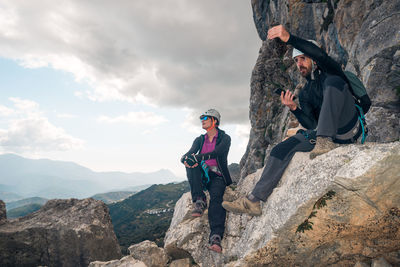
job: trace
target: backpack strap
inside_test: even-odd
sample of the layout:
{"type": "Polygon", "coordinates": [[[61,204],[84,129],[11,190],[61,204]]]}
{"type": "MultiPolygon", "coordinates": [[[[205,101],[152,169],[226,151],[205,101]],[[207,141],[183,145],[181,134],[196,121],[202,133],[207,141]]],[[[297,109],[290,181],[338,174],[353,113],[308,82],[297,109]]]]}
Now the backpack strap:
{"type": "Polygon", "coordinates": [[[362,135],[361,144],[364,144],[366,138],[368,134],[368,128],[366,126],[366,122],[365,117],[363,111],[363,110],[359,105],[355,104],[356,107],[358,111],[358,118],[360,122],[360,124],[362,128],[362,135]]]}

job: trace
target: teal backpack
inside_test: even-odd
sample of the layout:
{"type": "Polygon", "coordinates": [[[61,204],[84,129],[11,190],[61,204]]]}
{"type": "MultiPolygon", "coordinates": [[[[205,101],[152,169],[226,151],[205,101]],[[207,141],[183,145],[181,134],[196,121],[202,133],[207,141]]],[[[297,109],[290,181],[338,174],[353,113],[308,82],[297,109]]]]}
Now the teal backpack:
{"type": "Polygon", "coordinates": [[[362,108],[364,115],[368,112],[371,105],[371,102],[365,87],[358,77],[353,73],[349,71],[344,71],[344,73],[349,83],[351,88],[350,88],[356,102],[356,104],[362,108]]]}
{"type": "Polygon", "coordinates": [[[347,79],[350,86],[350,90],[355,99],[355,105],[358,111],[358,118],[360,122],[360,124],[362,128],[362,136],[361,143],[363,144],[368,134],[368,129],[366,125],[365,114],[369,111],[371,104],[371,102],[365,87],[358,77],[353,73],[349,71],[344,71],[344,73],[347,79]]]}

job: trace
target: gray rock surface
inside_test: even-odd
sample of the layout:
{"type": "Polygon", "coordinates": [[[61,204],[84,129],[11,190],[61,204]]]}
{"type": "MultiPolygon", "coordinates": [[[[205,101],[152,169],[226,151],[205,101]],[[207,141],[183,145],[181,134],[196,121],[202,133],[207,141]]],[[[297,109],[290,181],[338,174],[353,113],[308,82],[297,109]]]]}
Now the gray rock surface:
{"type": "MultiPolygon", "coordinates": [[[[196,263],[202,266],[330,266],[353,266],[357,263],[384,256],[391,265],[400,265],[398,254],[400,247],[400,142],[382,144],[350,145],[340,147],[313,160],[309,160],[309,153],[297,153],[287,169],[280,183],[263,206],[263,214],[259,217],[243,215],[228,214],[225,235],[222,242],[223,254],[212,253],[206,248],[209,231],[207,216],[195,219],[190,219],[190,195],[186,194],[177,202],[173,219],[165,238],[165,250],[173,258],[179,254],[189,253],[196,263]],[[302,232],[295,232],[308,219],[313,229],[302,232]],[[335,192],[331,199],[326,198],[326,206],[314,208],[317,203],[322,203],[330,190],[335,192]],[[316,210],[315,217],[308,218],[316,210]]],[[[242,196],[249,193],[261,175],[261,169],[242,180],[234,191],[228,191],[231,196],[242,196]]]]}
{"type": "Polygon", "coordinates": [[[172,263],[168,266],[171,267],[190,267],[194,265],[191,264],[191,260],[188,258],[184,258],[186,259],[181,259],[170,262],[172,263]]]}
{"type": "Polygon", "coordinates": [[[6,222],[7,220],[6,207],[5,203],[1,200],[0,201],[0,224],[2,224],[6,222]]]}
{"type": "Polygon", "coordinates": [[[106,261],[108,262],[97,261],[91,262],[89,265],[89,267],[148,267],[146,264],[136,259],[135,259],[131,256],[126,256],[119,260],[106,261]]]}
{"type": "Polygon", "coordinates": [[[82,200],[72,199],[66,200],[49,200],[39,211],[18,219],[8,221],[4,224],[0,225],[0,266],[69,266],[73,267],[82,266],[87,266],[91,261],[100,260],[104,261],[121,258],[120,248],[113,230],[107,206],[103,202],[92,199],[84,199],[82,200]]]}
{"type": "Polygon", "coordinates": [[[370,132],[367,140],[371,142],[388,142],[400,140],[400,34],[400,0],[387,1],[377,0],[356,1],[348,0],[335,1],[329,0],[324,3],[310,3],[315,1],[288,1],[252,0],[253,14],[256,28],[263,42],[258,59],[252,73],[251,84],[250,109],[251,132],[247,150],[241,161],[241,178],[263,166],[265,161],[266,151],[272,145],[280,141],[282,134],[280,130],[284,131],[288,128],[287,111],[279,106],[278,100],[273,98],[270,94],[277,84],[282,84],[285,89],[293,88],[303,82],[297,74],[293,64],[287,55],[291,48],[284,46],[277,48],[276,41],[266,40],[266,34],[271,25],[284,24],[292,34],[308,39],[316,39],[329,54],[344,66],[346,70],[354,72],[363,82],[372,100],[372,107],[366,116],[370,132]],[[280,78],[272,76],[276,73],[280,78]]]}
{"type": "Polygon", "coordinates": [[[160,267],[167,266],[168,262],[169,262],[169,258],[165,252],[164,249],[158,247],[156,243],[151,241],[146,240],[138,244],[131,245],[128,249],[129,251],[131,256],[136,259],[143,262],[149,267],[160,267]]]}

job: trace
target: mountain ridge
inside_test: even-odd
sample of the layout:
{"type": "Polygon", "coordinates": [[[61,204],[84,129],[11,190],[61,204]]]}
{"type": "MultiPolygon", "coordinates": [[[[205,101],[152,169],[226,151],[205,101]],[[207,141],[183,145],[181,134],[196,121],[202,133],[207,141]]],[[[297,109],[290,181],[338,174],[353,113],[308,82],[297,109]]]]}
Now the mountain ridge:
{"type": "MultiPolygon", "coordinates": [[[[23,198],[33,197],[54,198],[86,198],[101,192],[122,191],[129,187],[138,186],[149,184],[157,184],[168,183],[181,180],[170,171],[165,169],[161,169],[155,172],[145,173],[138,172],[126,173],[117,171],[103,172],[97,172],[73,162],[62,161],[58,161],[47,159],[30,159],[14,154],[0,154],[0,190],[5,196],[5,193],[11,193],[19,195],[23,198]]],[[[13,200],[19,200],[14,197],[13,200]]]]}

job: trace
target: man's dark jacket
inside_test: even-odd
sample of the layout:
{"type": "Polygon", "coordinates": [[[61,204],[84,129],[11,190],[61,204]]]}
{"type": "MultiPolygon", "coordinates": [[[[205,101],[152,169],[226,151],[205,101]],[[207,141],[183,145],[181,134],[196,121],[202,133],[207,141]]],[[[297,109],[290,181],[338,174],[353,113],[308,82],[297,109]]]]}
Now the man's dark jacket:
{"type": "MultiPolygon", "coordinates": [[[[194,155],[199,163],[204,160],[216,159],[219,168],[226,184],[227,185],[231,185],[232,181],[228,168],[227,162],[227,158],[231,142],[231,137],[221,129],[217,128],[218,132],[218,136],[216,141],[216,145],[214,151],[207,153],[194,155]]],[[[200,152],[203,146],[206,135],[207,134],[203,134],[196,138],[193,143],[192,146],[188,152],[182,156],[181,161],[183,163],[186,156],[200,152]]]]}
{"type": "MultiPolygon", "coordinates": [[[[314,79],[311,79],[311,76],[306,77],[307,83],[301,91],[299,97],[300,109],[298,108],[292,112],[303,126],[308,129],[314,129],[317,125],[323,99],[323,88],[329,85],[338,88],[344,88],[345,85],[349,83],[340,65],[330,57],[324,51],[314,44],[308,41],[290,34],[290,37],[287,43],[293,46],[304,53],[307,56],[317,63],[318,69],[314,71],[314,79]],[[328,80],[327,77],[331,77],[328,80]]],[[[347,126],[345,129],[339,129],[338,133],[343,133],[349,130],[347,126]]],[[[349,127],[353,125],[357,121],[357,116],[351,122],[349,127]]],[[[366,101],[370,102],[369,97],[366,101]]]]}

